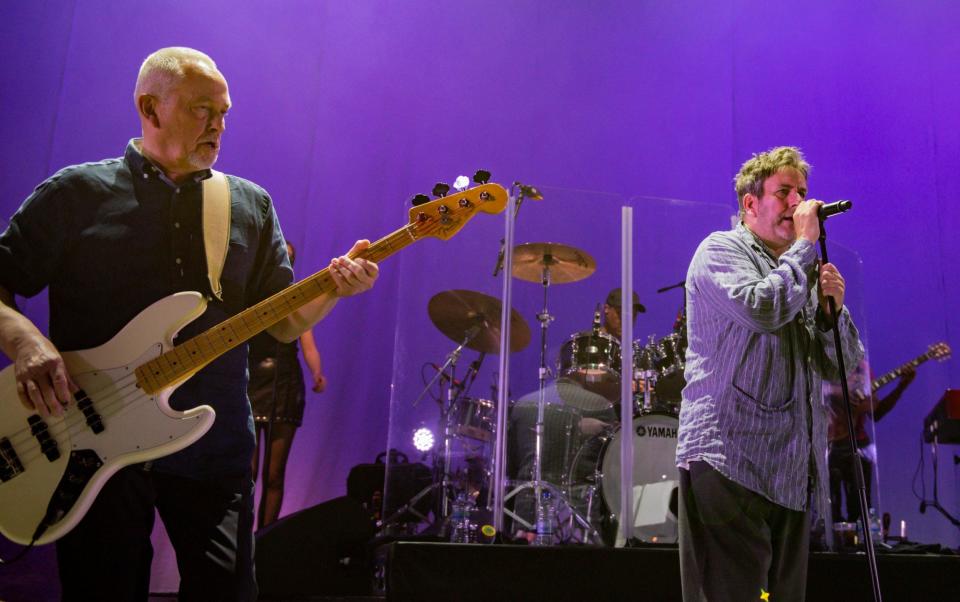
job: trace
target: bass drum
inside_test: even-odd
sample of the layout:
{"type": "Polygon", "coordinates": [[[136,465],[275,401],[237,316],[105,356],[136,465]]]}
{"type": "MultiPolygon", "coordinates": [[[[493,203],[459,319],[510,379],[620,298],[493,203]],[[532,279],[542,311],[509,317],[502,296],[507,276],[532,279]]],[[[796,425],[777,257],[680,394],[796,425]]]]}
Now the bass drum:
{"type": "MultiPolygon", "coordinates": [[[[640,542],[653,543],[676,543],[678,537],[677,522],[679,475],[675,459],[676,455],[678,420],[674,414],[666,412],[652,412],[635,417],[633,423],[633,487],[632,537],[640,542]]],[[[610,433],[588,441],[578,452],[569,482],[569,495],[575,506],[586,516],[608,544],[621,546],[625,544],[617,526],[621,518],[620,481],[621,475],[620,448],[623,431],[619,427],[610,433]]]]}

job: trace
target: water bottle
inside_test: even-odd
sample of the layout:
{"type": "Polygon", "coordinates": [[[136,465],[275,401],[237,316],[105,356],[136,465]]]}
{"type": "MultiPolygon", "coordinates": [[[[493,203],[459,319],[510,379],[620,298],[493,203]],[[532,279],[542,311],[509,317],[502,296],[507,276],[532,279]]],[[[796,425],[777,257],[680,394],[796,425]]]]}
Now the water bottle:
{"type": "Polygon", "coordinates": [[[534,545],[552,545],[554,542],[554,528],[556,516],[556,507],[552,496],[549,491],[542,491],[540,503],[537,505],[536,514],[536,533],[534,541],[534,545]]]}
{"type": "Polygon", "coordinates": [[[877,515],[876,511],[872,506],[869,510],[869,525],[871,537],[874,544],[879,543],[883,541],[882,526],[880,519],[877,515]]]}
{"type": "Polygon", "coordinates": [[[473,500],[467,496],[464,492],[459,492],[453,502],[450,519],[451,527],[450,541],[454,543],[471,543],[470,513],[473,505],[473,500]]]}

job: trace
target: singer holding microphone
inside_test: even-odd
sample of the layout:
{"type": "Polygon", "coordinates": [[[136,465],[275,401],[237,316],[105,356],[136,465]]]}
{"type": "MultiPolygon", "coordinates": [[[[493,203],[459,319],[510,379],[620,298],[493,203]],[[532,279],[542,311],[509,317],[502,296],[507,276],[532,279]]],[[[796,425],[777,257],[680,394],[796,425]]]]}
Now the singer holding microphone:
{"type": "Polygon", "coordinates": [[[829,517],[826,455],[829,414],[821,393],[821,380],[838,376],[831,326],[838,319],[844,356],[851,366],[860,361],[863,351],[857,330],[844,303],[845,282],[835,265],[819,263],[815,245],[820,234],[822,201],[806,200],[809,165],[796,147],[779,147],[755,155],[743,164],[734,181],[739,203],[739,222],[732,230],[710,234],[696,250],[686,278],[688,346],[679,424],[677,458],[680,474],[679,541],[684,601],[804,600],[811,512],[829,517]],[[833,297],[839,315],[831,315],[826,296],[833,297]]]}

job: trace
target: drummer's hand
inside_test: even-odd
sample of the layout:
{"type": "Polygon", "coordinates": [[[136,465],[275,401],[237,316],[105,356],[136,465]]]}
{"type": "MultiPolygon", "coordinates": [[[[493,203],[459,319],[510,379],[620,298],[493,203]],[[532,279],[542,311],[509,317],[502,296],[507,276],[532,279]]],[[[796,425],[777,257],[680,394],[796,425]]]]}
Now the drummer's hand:
{"type": "Polygon", "coordinates": [[[602,433],[609,428],[609,424],[598,419],[589,417],[587,418],[581,418],[579,424],[579,429],[582,435],[594,436],[602,433]]]}

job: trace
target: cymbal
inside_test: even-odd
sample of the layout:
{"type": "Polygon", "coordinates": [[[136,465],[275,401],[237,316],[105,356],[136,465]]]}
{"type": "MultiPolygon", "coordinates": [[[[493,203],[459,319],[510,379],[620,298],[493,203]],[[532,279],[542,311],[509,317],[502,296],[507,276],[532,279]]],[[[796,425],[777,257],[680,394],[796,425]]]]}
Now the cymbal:
{"type": "MultiPolygon", "coordinates": [[[[477,332],[464,346],[483,353],[499,353],[501,329],[501,311],[502,305],[499,299],[485,294],[468,290],[458,289],[438,293],[431,298],[428,304],[428,313],[435,326],[448,338],[460,343],[469,335],[471,329],[476,328],[477,332]]],[[[510,352],[516,352],[522,350],[529,344],[531,337],[530,329],[524,319],[515,309],[511,309],[510,317],[510,352]]]]}
{"type": "Polygon", "coordinates": [[[546,242],[548,243],[525,243],[514,247],[513,264],[513,276],[519,279],[538,283],[542,281],[544,268],[549,267],[551,283],[558,284],[573,282],[583,279],[591,275],[596,270],[596,261],[586,252],[568,245],[546,242]]]}

